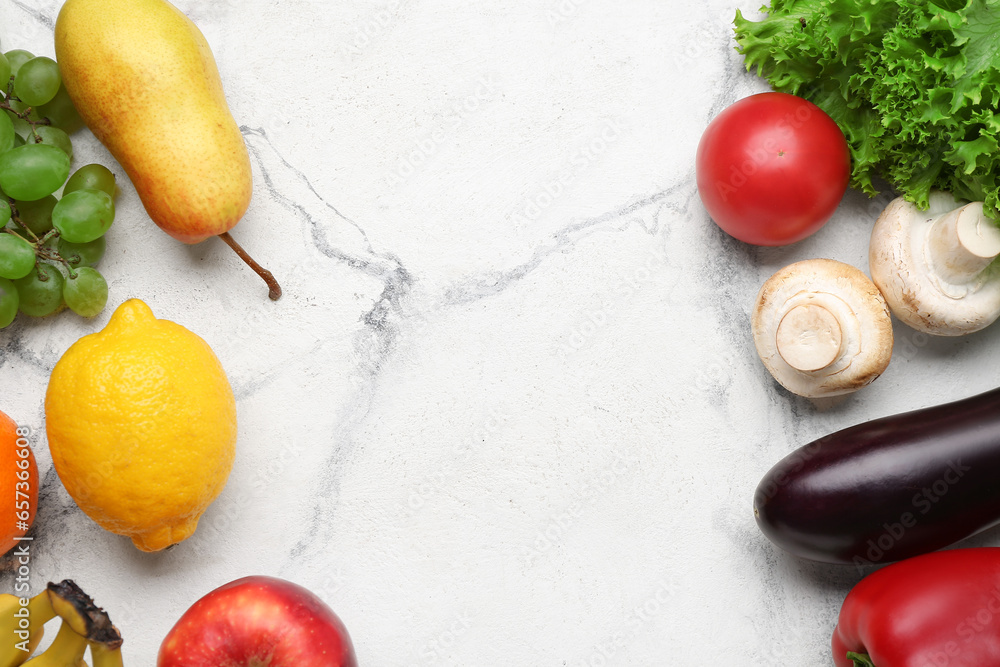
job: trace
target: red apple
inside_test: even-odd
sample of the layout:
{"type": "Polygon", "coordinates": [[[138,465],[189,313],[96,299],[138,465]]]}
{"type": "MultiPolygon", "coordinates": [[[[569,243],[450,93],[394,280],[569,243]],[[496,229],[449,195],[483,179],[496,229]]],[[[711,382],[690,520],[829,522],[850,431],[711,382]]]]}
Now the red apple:
{"type": "Polygon", "coordinates": [[[159,650],[157,667],[351,667],[358,667],[351,640],[343,623],[321,599],[303,587],[281,579],[262,576],[250,576],[226,584],[205,595],[186,611],[167,635],[159,650]]]}

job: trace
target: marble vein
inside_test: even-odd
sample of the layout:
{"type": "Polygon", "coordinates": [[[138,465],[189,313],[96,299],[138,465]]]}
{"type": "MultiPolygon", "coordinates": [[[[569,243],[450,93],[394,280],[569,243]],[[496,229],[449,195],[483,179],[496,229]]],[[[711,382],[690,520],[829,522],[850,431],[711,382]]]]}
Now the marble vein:
{"type": "MultiPolygon", "coordinates": [[[[605,228],[659,204],[691,196],[692,184],[691,180],[682,180],[655,194],[587,219],[573,223],[552,234],[545,242],[538,246],[527,260],[506,270],[471,277],[447,289],[441,305],[463,305],[499,294],[532,273],[548,258],[554,254],[568,252],[583,239],[599,229],[605,228]]],[[[626,224],[619,227],[622,231],[630,226],[631,221],[626,220],[626,224]]]]}
{"type": "MultiPolygon", "coordinates": [[[[50,8],[41,8],[19,0],[11,0],[11,4],[21,10],[37,23],[45,28],[50,32],[54,31],[55,24],[55,20],[48,15],[50,11],[55,11],[50,8]]],[[[5,48],[27,48],[25,45],[7,47],[5,44],[5,48]]]]}

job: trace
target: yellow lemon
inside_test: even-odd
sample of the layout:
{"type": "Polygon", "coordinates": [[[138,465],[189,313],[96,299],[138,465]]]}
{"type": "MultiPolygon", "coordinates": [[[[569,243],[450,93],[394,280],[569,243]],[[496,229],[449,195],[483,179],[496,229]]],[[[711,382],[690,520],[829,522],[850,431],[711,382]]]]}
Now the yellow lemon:
{"type": "Polygon", "coordinates": [[[54,367],[45,398],[46,428],[54,466],[69,494],[89,517],[108,531],[129,537],[142,551],[156,551],[186,539],[194,532],[200,517],[225,486],[234,459],[237,430],[235,400],[223,368],[206,342],[184,327],[167,320],[156,319],[147,304],[134,299],[120,305],[104,330],[84,337],[71,346],[54,367]]]}

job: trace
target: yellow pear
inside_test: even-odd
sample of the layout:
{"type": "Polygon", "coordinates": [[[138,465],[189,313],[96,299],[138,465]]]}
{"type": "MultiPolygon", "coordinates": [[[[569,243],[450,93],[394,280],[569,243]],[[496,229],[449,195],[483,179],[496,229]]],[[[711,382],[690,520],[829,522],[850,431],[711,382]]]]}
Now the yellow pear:
{"type": "Polygon", "coordinates": [[[281,294],[272,276],[250,259],[227,232],[243,217],[250,202],[253,186],[249,155],[241,133],[229,109],[212,51],[198,27],[167,0],[67,0],[58,14],[55,30],[55,47],[66,90],[87,126],[124,168],[152,220],[169,235],[190,245],[219,235],[270,284],[272,299],[281,294]]]}

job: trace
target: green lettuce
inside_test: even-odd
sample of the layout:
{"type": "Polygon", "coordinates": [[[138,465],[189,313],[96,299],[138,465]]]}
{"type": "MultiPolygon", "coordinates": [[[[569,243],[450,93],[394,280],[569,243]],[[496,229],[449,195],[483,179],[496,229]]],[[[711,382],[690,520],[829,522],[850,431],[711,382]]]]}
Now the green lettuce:
{"type": "Polygon", "coordinates": [[[852,185],[872,196],[878,193],[873,181],[879,175],[899,194],[925,209],[931,189],[943,189],[962,199],[985,202],[988,215],[1000,219],[1000,108],[1000,0],[935,0],[772,0],[767,17],[757,22],[746,19],[738,10],[734,22],[738,51],[744,56],[746,67],[764,77],[774,89],[803,97],[818,105],[838,123],[847,138],[852,156],[852,185]]]}

